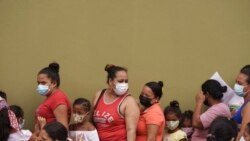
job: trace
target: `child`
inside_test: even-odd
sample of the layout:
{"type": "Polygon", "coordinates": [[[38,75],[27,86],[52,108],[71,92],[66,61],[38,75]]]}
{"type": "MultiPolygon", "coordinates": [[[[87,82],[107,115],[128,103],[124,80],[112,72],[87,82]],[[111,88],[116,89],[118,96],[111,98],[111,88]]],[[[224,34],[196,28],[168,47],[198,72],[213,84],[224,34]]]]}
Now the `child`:
{"type": "Polygon", "coordinates": [[[245,129],[243,136],[245,141],[250,141],[250,123],[248,123],[245,129]]]}
{"type": "Polygon", "coordinates": [[[164,109],[164,113],[167,126],[167,132],[165,136],[164,137],[164,141],[186,141],[187,139],[186,133],[182,131],[179,127],[179,125],[181,118],[181,114],[182,116],[181,110],[180,110],[178,101],[172,101],[171,103],[170,101],[170,106],[168,106],[164,109]]]}
{"type": "Polygon", "coordinates": [[[75,100],[73,104],[73,116],[74,124],[71,124],[69,127],[69,138],[73,140],[74,141],[99,141],[99,139],[97,131],[94,126],[91,122],[89,122],[87,117],[90,111],[91,107],[91,106],[90,102],[86,99],[82,98],[79,98],[75,100]]]}
{"type": "Polygon", "coordinates": [[[186,133],[188,140],[191,140],[191,137],[194,130],[192,126],[192,122],[193,112],[190,110],[186,111],[182,114],[182,116],[181,127],[184,132],[186,133]]]}
{"type": "Polygon", "coordinates": [[[25,120],[24,119],[24,112],[22,108],[20,106],[16,105],[13,105],[9,106],[10,110],[13,111],[17,119],[19,126],[19,128],[22,130],[14,132],[9,135],[8,141],[14,141],[18,140],[27,141],[30,139],[32,134],[31,131],[27,130],[25,130],[23,129],[25,120]]]}
{"type": "MultiPolygon", "coordinates": [[[[209,129],[209,133],[207,137],[207,141],[234,141],[236,139],[237,135],[237,124],[233,122],[226,117],[217,117],[217,118],[213,120],[209,129]]],[[[248,141],[250,140],[245,140],[248,141]]]]}

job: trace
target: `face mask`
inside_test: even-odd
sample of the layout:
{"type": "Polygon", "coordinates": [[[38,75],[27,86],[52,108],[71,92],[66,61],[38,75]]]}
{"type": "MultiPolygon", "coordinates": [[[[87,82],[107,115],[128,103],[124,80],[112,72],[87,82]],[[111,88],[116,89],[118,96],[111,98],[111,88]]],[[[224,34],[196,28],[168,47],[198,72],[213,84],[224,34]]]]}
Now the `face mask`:
{"type": "Polygon", "coordinates": [[[24,127],[25,121],[23,118],[22,123],[19,124],[19,128],[22,129],[24,127]]]}
{"type": "Polygon", "coordinates": [[[244,91],[243,93],[244,86],[240,85],[236,83],[235,82],[234,89],[235,92],[238,96],[243,97],[244,97],[244,91]]]}
{"type": "Polygon", "coordinates": [[[122,83],[116,83],[114,91],[116,94],[117,95],[119,96],[125,94],[127,92],[128,88],[128,83],[124,83],[126,82],[122,83]]]}
{"type": "Polygon", "coordinates": [[[73,114],[73,117],[74,123],[79,124],[77,123],[82,123],[85,118],[86,117],[88,113],[87,113],[83,115],[75,114],[73,114]]]}
{"type": "Polygon", "coordinates": [[[40,95],[45,96],[48,94],[49,88],[47,85],[43,85],[39,84],[36,90],[37,90],[37,91],[40,95]]]}
{"type": "Polygon", "coordinates": [[[206,98],[203,104],[207,106],[209,106],[208,100],[206,98]]]}
{"type": "Polygon", "coordinates": [[[167,128],[170,130],[175,130],[179,125],[179,120],[175,121],[167,121],[167,128]]]}
{"type": "Polygon", "coordinates": [[[152,106],[151,101],[151,99],[142,95],[140,95],[139,98],[141,104],[147,108],[151,106],[152,106]]]}
{"type": "Polygon", "coordinates": [[[188,136],[192,135],[193,131],[193,128],[191,127],[185,127],[187,128],[182,128],[182,129],[187,135],[188,136]]]}

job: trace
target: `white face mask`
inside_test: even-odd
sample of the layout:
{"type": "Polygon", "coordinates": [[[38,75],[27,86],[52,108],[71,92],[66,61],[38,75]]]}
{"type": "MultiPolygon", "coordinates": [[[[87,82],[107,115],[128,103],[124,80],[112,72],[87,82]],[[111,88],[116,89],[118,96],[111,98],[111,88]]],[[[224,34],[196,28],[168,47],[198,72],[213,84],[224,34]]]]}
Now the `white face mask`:
{"type": "Polygon", "coordinates": [[[19,127],[21,130],[24,126],[25,122],[24,118],[20,124],[19,123],[19,127]]]}
{"type": "Polygon", "coordinates": [[[49,86],[40,84],[36,87],[38,88],[36,89],[39,94],[43,96],[46,96],[48,94],[49,90],[49,86]]]}
{"type": "Polygon", "coordinates": [[[171,130],[175,130],[179,125],[179,120],[175,121],[168,121],[166,122],[167,126],[168,129],[171,130]]]}
{"type": "Polygon", "coordinates": [[[245,95],[243,89],[244,91],[244,86],[240,85],[236,83],[235,82],[234,89],[234,90],[237,95],[241,97],[245,97],[243,96],[245,95]]]}
{"type": "Polygon", "coordinates": [[[122,82],[124,83],[116,83],[114,91],[116,94],[117,95],[119,96],[125,94],[127,92],[128,88],[128,83],[122,82]]]}
{"type": "Polygon", "coordinates": [[[77,123],[82,123],[85,118],[86,117],[88,113],[87,113],[83,115],[75,114],[73,114],[73,117],[74,123],[79,124],[77,123]]]}

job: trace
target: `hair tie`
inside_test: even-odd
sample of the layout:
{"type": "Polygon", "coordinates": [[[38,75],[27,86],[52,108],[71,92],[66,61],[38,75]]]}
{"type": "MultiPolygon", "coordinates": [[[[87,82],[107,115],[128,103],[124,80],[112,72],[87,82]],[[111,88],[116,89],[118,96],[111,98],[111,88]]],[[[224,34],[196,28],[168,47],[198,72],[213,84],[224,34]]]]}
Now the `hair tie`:
{"type": "Polygon", "coordinates": [[[215,135],[214,135],[210,133],[210,134],[207,135],[207,137],[210,137],[215,138],[215,135]]]}

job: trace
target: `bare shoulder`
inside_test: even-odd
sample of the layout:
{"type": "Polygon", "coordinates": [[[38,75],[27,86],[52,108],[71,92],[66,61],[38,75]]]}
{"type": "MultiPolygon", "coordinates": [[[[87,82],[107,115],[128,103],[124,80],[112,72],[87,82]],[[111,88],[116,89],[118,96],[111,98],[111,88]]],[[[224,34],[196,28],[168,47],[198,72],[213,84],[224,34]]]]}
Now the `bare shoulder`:
{"type": "Polygon", "coordinates": [[[92,100],[93,105],[96,105],[97,100],[99,97],[102,91],[103,90],[100,90],[97,92],[96,93],[94,96],[93,101],[92,100]]]}
{"type": "Polygon", "coordinates": [[[129,95],[124,99],[124,103],[129,104],[137,104],[137,103],[134,97],[130,95],[129,95]]]}

